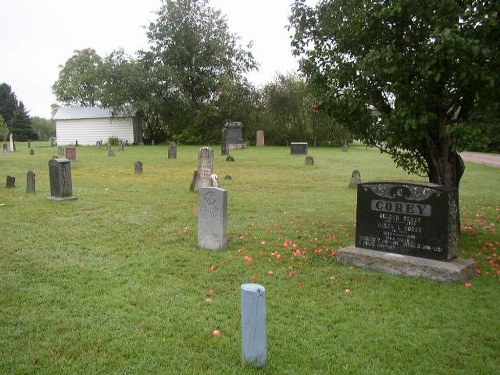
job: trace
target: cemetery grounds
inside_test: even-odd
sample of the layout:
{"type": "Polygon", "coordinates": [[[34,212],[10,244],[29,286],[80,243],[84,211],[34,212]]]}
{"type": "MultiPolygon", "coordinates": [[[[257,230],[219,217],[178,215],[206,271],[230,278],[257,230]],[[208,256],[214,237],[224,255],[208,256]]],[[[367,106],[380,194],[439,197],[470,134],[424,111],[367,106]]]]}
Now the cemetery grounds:
{"type": "Polygon", "coordinates": [[[288,147],[251,147],[230,152],[236,162],[228,163],[220,153],[220,146],[215,146],[215,169],[222,187],[228,190],[228,248],[223,251],[210,251],[197,248],[198,194],[189,191],[199,147],[178,145],[177,159],[167,159],[167,146],[132,146],[109,158],[106,148],[78,147],[72,167],[73,193],[79,200],[56,202],[45,198],[50,195],[48,161],[58,150],[43,143],[32,143],[35,153],[31,156],[25,143],[17,143],[17,151],[0,158],[0,374],[422,374],[500,374],[500,317],[499,260],[500,174],[497,168],[468,162],[460,188],[461,218],[460,256],[477,260],[476,276],[468,283],[448,283],[404,277],[338,264],[336,250],[354,244],[356,191],[347,188],[352,171],[360,170],[362,182],[393,179],[426,181],[396,168],[388,156],[356,144],[345,153],[339,148],[308,148],[315,165],[304,166],[304,155],[291,155],[288,147]],[[261,370],[243,364],[241,352],[240,285],[246,283],[258,283],[266,287],[268,330],[268,364],[261,370]],[[31,170],[36,174],[36,194],[26,194],[26,173],[31,170]],[[7,175],[16,176],[16,187],[8,190],[4,184],[7,175]],[[144,173],[134,174],[134,162],[143,161],[144,173]],[[211,335],[217,329],[221,336],[211,335]]]}

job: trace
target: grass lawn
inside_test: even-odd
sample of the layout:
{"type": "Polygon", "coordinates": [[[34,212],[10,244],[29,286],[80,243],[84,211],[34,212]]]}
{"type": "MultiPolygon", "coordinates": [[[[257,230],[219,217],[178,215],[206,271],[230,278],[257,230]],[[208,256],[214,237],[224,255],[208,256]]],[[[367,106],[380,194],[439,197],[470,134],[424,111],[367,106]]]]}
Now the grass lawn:
{"type": "Polygon", "coordinates": [[[478,270],[470,286],[397,276],[338,264],[334,251],[354,243],[356,191],[347,188],[353,169],[360,169],[362,182],[379,179],[417,179],[394,167],[389,157],[358,145],[344,153],[338,148],[309,148],[315,166],[304,166],[304,156],[291,156],[288,147],[269,147],[232,151],[236,162],[228,164],[215,146],[216,168],[222,187],[228,190],[228,250],[215,252],[197,248],[198,195],[189,191],[199,147],[178,145],[178,160],[167,160],[167,146],[133,146],[108,157],[106,148],[78,147],[76,162],[72,163],[73,192],[79,200],[62,202],[49,201],[48,162],[58,149],[35,143],[35,155],[30,156],[26,144],[20,143],[16,152],[0,158],[0,370],[0,374],[422,374],[500,374],[500,302],[498,249],[500,242],[498,227],[500,212],[500,174],[497,168],[467,163],[460,190],[462,231],[460,242],[461,257],[477,259],[478,270]],[[261,370],[244,365],[241,354],[240,285],[254,281],[266,286],[268,318],[268,364],[261,370]],[[26,194],[26,173],[31,170],[36,173],[36,194],[26,194]],[[16,176],[16,189],[5,188],[6,175],[16,176]],[[134,175],[134,161],[142,160],[145,173],[134,175]],[[221,337],[212,337],[212,330],[221,330],[221,337]]]}

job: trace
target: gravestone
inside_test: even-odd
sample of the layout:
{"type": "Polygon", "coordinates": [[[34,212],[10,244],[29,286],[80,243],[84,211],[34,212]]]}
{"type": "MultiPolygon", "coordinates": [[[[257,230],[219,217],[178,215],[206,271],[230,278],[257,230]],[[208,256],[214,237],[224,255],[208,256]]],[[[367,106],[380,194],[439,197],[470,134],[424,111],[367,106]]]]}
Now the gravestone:
{"type": "Polygon", "coordinates": [[[58,155],[60,156],[64,156],[65,154],[65,148],[63,147],[59,147],[58,150],[58,155]]]}
{"type": "Polygon", "coordinates": [[[7,143],[3,143],[2,150],[2,152],[3,156],[7,156],[9,151],[8,150],[8,145],[7,143]]]}
{"type": "Polygon", "coordinates": [[[290,143],[291,149],[291,154],[294,155],[307,155],[308,149],[308,143],[306,142],[292,142],[290,143]]]}
{"type": "Polygon", "coordinates": [[[35,154],[35,153],[34,149],[30,149],[30,154],[31,156],[35,154]]]}
{"type": "Polygon", "coordinates": [[[264,366],[267,360],[267,323],[266,300],[266,290],[262,285],[256,284],[243,284],[241,287],[241,305],[242,347],[242,352],[246,363],[259,367],[264,366]]]}
{"type": "Polygon", "coordinates": [[[101,141],[96,141],[96,148],[99,149],[101,148],[101,141]]]}
{"type": "Polygon", "coordinates": [[[202,187],[211,187],[211,175],[214,174],[214,152],[211,148],[207,147],[201,147],[198,153],[198,168],[194,177],[195,182],[193,191],[199,191],[202,187]]]}
{"type": "Polygon", "coordinates": [[[15,150],[15,148],[13,140],[13,135],[11,132],[9,135],[9,150],[10,152],[14,152],[15,150]]]}
{"type": "Polygon", "coordinates": [[[168,159],[177,159],[177,144],[173,141],[169,143],[168,152],[168,159]]]}
{"type": "Polygon", "coordinates": [[[343,144],[342,149],[343,152],[347,152],[348,150],[348,145],[347,140],[344,140],[343,144]]]}
{"type": "Polygon", "coordinates": [[[256,133],[256,146],[264,146],[265,144],[264,131],[262,130],[258,130],[256,133]]]}
{"type": "Polygon", "coordinates": [[[210,250],[222,250],[226,248],[227,244],[227,190],[215,187],[201,187],[199,191],[199,204],[198,237],[198,243],[199,247],[210,250]]]}
{"type": "Polygon", "coordinates": [[[134,170],[135,174],[142,174],[143,172],[143,165],[142,161],[136,161],[134,164],[134,170]]]}
{"type": "Polygon", "coordinates": [[[227,137],[227,133],[228,131],[226,127],[224,127],[221,132],[221,155],[229,155],[228,141],[227,137]]]}
{"type": "Polygon", "coordinates": [[[114,157],[115,155],[115,153],[113,149],[111,148],[109,148],[108,151],[108,157],[114,157]]]}
{"type": "Polygon", "coordinates": [[[55,141],[54,137],[52,137],[50,138],[51,146],[52,147],[56,146],[56,139],[55,141]]]}
{"type": "Polygon", "coordinates": [[[49,199],[61,201],[64,200],[73,200],[78,198],[73,195],[72,189],[71,166],[71,160],[64,158],[60,158],[58,159],[51,159],[48,164],[49,164],[49,169],[50,187],[51,195],[49,199]]]}
{"type": "Polygon", "coordinates": [[[124,151],[125,145],[123,141],[121,139],[119,142],[119,149],[120,151],[124,151]]]}
{"type": "Polygon", "coordinates": [[[244,125],[240,122],[229,122],[224,125],[224,127],[227,131],[226,136],[226,142],[228,151],[236,149],[242,149],[246,148],[246,146],[243,137],[243,131],[244,125]]]}
{"type": "Polygon", "coordinates": [[[458,215],[458,193],[456,188],[449,188],[434,184],[392,181],[360,183],[357,189],[356,233],[355,247],[339,250],[339,260],[345,264],[351,264],[378,269],[393,273],[432,278],[438,280],[463,280],[474,275],[473,263],[458,259],[458,238],[459,234],[458,215]]]}
{"type": "Polygon", "coordinates": [[[234,157],[230,156],[229,155],[226,159],[226,162],[235,162],[235,161],[234,157]]]}
{"type": "Polygon", "coordinates": [[[354,170],[352,173],[352,175],[349,183],[348,188],[355,189],[357,189],[357,187],[361,182],[360,172],[358,170],[354,170]]]}
{"type": "Polygon", "coordinates": [[[314,158],[310,156],[307,156],[305,159],[305,165],[312,165],[310,166],[314,165],[314,158]]]}
{"type": "Polygon", "coordinates": [[[31,148],[31,143],[29,140],[27,143],[27,147],[30,148],[31,148]]]}
{"type": "Polygon", "coordinates": [[[65,158],[71,161],[75,161],[76,159],[77,152],[77,148],[75,147],[71,147],[67,146],[65,150],[65,158]]]}
{"type": "Polygon", "coordinates": [[[15,186],[15,177],[11,176],[7,176],[6,181],[6,188],[14,188],[15,186]]]}
{"type": "Polygon", "coordinates": [[[35,174],[33,171],[29,171],[28,173],[27,171],[27,191],[25,191],[29,194],[35,194],[35,174]]]}
{"type": "Polygon", "coordinates": [[[79,146],[78,141],[77,139],[75,142],[75,147],[78,147],[79,146]]]}

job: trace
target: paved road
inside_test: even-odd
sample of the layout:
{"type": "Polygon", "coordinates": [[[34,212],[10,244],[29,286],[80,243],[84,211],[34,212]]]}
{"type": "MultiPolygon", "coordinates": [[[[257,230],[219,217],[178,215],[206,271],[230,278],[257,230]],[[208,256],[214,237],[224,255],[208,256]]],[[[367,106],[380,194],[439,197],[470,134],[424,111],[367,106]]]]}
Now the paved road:
{"type": "Polygon", "coordinates": [[[484,164],[495,167],[500,168],[500,155],[498,154],[481,153],[473,152],[463,152],[460,154],[464,161],[476,163],[484,164]]]}

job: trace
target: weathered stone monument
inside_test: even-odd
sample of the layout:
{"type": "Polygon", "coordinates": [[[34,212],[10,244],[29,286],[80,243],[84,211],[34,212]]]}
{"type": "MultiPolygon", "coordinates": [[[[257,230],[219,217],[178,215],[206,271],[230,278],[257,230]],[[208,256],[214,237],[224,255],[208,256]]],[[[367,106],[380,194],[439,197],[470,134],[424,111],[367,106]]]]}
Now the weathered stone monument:
{"type": "Polygon", "coordinates": [[[168,159],[177,159],[177,146],[176,142],[171,141],[169,144],[168,151],[168,159]]]}
{"type": "Polygon", "coordinates": [[[292,142],[290,143],[291,149],[291,154],[294,155],[307,155],[308,149],[308,143],[306,142],[292,142]]]}
{"type": "Polygon", "coordinates": [[[221,155],[229,155],[229,149],[228,144],[227,133],[228,131],[226,127],[224,127],[221,132],[221,155]]]}
{"type": "Polygon", "coordinates": [[[243,138],[243,131],[244,125],[240,122],[229,122],[224,125],[224,127],[227,131],[226,136],[226,142],[228,151],[236,149],[242,149],[247,148],[243,138]]]}
{"type": "Polygon", "coordinates": [[[265,138],[264,131],[262,130],[258,130],[256,133],[256,146],[264,146],[265,144],[265,138]]]}
{"type": "Polygon", "coordinates": [[[77,156],[77,149],[76,147],[68,146],[65,149],[65,158],[71,161],[75,161],[77,156]]]}
{"type": "Polygon", "coordinates": [[[15,177],[11,176],[7,176],[6,181],[6,188],[15,188],[15,177]]]}
{"type": "Polygon", "coordinates": [[[134,173],[137,174],[142,174],[143,172],[143,165],[142,161],[136,161],[134,164],[134,173]]]}
{"type": "Polygon", "coordinates": [[[259,367],[264,366],[267,360],[267,322],[266,299],[266,290],[262,285],[256,284],[243,284],[241,287],[241,314],[242,336],[242,352],[246,363],[259,367]]]}
{"type": "Polygon", "coordinates": [[[445,281],[462,281],[474,276],[474,262],[458,259],[458,237],[459,233],[458,214],[458,194],[456,189],[433,184],[392,181],[383,181],[358,184],[357,191],[356,234],[355,247],[339,250],[339,259],[341,263],[382,270],[390,273],[429,278],[445,281]]]}
{"type": "Polygon", "coordinates": [[[310,166],[314,165],[314,158],[311,156],[307,156],[305,159],[305,165],[310,165],[310,166]]]}
{"type": "Polygon", "coordinates": [[[9,135],[9,151],[14,153],[15,149],[13,138],[13,134],[11,132],[9,135]]]}
{"type": "Polygon", "coordinates": [[[7,156],[9,151],[8,150],[8,145],[7,143],[3,143],[2,150],[2,154],[3,156],[7,156]]]}
{"type": "Polygon", "coordinates": [[[32,171],[28,171],[27,174],[27,188],[26,192],[29,194],[35,194],[35,173],[32,171]]]}
{"type": "Polygon", "coordinates": [[[226,248],[227,244],[227,190],[214,187],[201,187],[199,191],[199,199],[198,242],[199,247],[210,250],[222,250],[226,248]]]}
{"type": "Polygon", "coordinates": [[[48,164],[49,164],[49,171],[50,185],[51,195],[49,199],[60,201],[65,200],[73,200],[78,198],[73,195],[72,188],[71,163],[69,159],[63,158],[58,159],[51,159],[48,164]]]}
{"type": "Polygon", "coordinates": [[[352,173],[350,181],[348,187],[349,188],[353,189],[357,189],[357,186],[361,183],[361,179],[359,170],[354,170],[352,173]]]}
{"type": "Polygon", "coordinates": [[[214,152],[211,148],[207,147],[201,147],[198,153],[198,168],[195,172],[193,176],[193,180],[191,185],[190,190],[195,192],[199,191],[202,187],[211,187],[211,177],[214,173],[214,152]]]}

